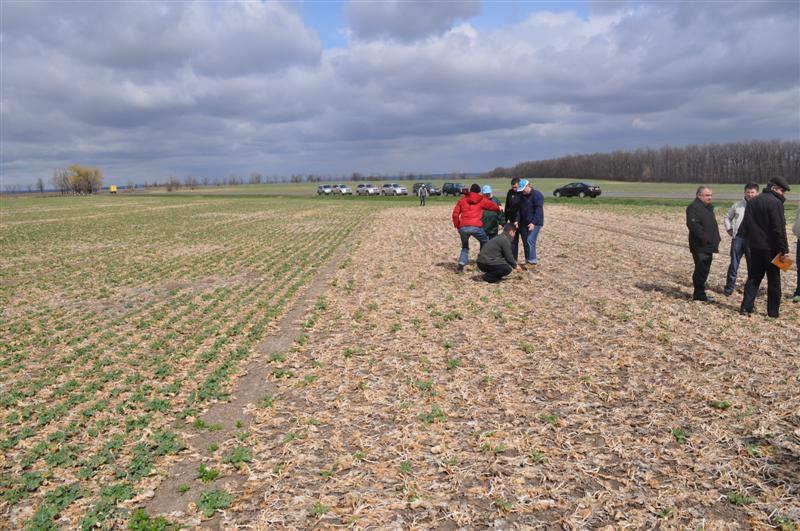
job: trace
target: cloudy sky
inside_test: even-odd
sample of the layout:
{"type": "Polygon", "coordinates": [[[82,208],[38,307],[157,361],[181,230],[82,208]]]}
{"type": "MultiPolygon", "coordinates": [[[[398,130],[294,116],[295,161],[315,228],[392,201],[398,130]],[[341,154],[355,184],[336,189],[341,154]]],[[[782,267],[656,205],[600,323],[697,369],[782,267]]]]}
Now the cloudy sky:
{"type": "Polygon", "coordinates": [[[5,0],[0,5],[2,108],[0,168],[4,187],[49,179],[55,169],[74,163],[101,167],[109,183],[163,179],[171,175],[223,176],[257,171],[265,175],[477,171],[571,153],[757,139],[799,139],[800,133],[800,9],[797,2],[443,2],[413,1],[273,2],[21,2],[5,0]]]}

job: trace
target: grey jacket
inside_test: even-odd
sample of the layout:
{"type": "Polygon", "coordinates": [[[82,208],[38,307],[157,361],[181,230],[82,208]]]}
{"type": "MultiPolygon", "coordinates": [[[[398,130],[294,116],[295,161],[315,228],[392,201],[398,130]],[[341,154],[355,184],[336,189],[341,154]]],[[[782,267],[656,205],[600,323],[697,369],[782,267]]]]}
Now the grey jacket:
{"type": "Polygon", "coordinates": [[[732,204],[726,213],[723,218],[723,223],[726,231],[732,231],[732,235],[734,238],[737,234],[743,218],[747,202],[744,198],[732,204]]]}

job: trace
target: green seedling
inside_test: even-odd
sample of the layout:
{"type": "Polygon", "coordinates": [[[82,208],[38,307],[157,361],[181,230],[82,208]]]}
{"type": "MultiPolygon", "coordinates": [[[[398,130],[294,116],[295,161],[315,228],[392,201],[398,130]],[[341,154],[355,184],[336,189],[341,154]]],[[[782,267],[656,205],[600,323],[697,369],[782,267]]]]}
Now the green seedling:
{"type": "Polygon", "coordinates": [[[199,466],[197,478],[198,479],[205,483],[215,480],[219,475],[219,471],[213,469],[208,467],[204,463],[199,466]]]}
{"type": "Polygon", "coordinates": [[[686,443],[690,434],[689,432],[684,430],[680,428],[676,428],[671,430],[671,434],[672,434],[677,443],[682,444],[686,443]]]}
{"type": "Polygon", "coordinates": [[[728,501],[734,505],[739,505],[739,506],[751,504],[751,503],[755,502],[755,498],[752,497],[744,493],[741,493],[737,491],[728,491],[725,496],[728,501]]]}
{"type": "Polygon", "coordinates": [[[234,497],[228,492],[221,490],[213,490],[204,492],[203,492],[197,502],[197,508],[205,517],[210,518],[217,510],[229,507],[234,497]]]}
{"type": "Polygon", "coordinates": [[[731,403],[725,400],[720,401],[718,400],[713,400],[709,403],[712,408],[721,410],[725,410],[731,407],[731,403]]]}
{"type": "Polygon", "coordinates": [[[403,474],[410,475],[412,472],[412,466],[410,461],[403,461],[399,466],[399,471],[403,474]]]}

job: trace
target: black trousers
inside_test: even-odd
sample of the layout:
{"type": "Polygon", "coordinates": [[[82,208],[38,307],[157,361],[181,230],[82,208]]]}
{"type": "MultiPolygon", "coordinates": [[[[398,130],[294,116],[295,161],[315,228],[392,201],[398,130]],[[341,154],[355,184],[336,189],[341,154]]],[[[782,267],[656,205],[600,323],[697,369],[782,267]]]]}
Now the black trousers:
{"type": "Polygon", "coordinates": [[[477,267],[484,272],[484,279],[488,282],[497,282],[502,278],[508,275],[512,272],[512,268],[509,264],[497,265],[488,265],[477,261],[477,267]]]}
{"type": "Polygon", "coordinates": [[[749,313],[753,311],[755,300],[761,283],[766,273],[767,278],[767,314],[771,317],[778,317],[780,304],[781,290],[780,269],[771,263],[773,253],[767,251],[751,250],[751,259],[748,271],[748,277],[745,285],[744,294],[741,306],[740,311],[749,313]]]}
{"type": "Polygon", "coordinates": [[[713,254],[709,253],[694,253],[693,251],[692,255],[694,262],[694,270],[692,278],[694,291],[693,298],[705,298],[705,287],[709,274],[713,257],[713,254]]]}

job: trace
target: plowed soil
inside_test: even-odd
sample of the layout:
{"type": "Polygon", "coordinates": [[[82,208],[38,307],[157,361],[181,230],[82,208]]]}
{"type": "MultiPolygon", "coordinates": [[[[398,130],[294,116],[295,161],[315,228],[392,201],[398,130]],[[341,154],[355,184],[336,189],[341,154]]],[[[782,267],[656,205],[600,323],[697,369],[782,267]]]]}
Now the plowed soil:
{"type": "MultiPolygon", "coordinates": [[[[724,251],[715,258],[709,283],[712,303],[691,302],[691,263],[681,209],[625,210],[548,207],[540,242],[540,266],[493,285],[482,282],[473,261],[461,275],[455,271],[459,240],[449,221],[450,206],[396,208],[378,212],[367,231],[353,237],[351,253],[331,278],[305,335],[262,369],[276,392],[254,412],[248,435],[253,442],[253,462],[243,464],[247,477],[219,524],[268,528],[354,525],[358,527],[482,527],[655,528],[709,528],[762,527],[800,522],[800,305],[784,300],[780,319],[767,319],[763,292],[750,319],[737,314],[741,291],[726,299],[721,293],[728,259],[724,251]]],[[[783,277],[785,295],[794,289],[794,269],[783,277]]]]}

